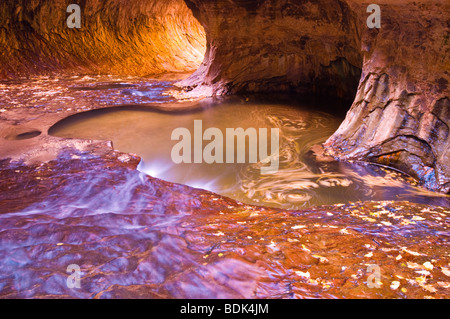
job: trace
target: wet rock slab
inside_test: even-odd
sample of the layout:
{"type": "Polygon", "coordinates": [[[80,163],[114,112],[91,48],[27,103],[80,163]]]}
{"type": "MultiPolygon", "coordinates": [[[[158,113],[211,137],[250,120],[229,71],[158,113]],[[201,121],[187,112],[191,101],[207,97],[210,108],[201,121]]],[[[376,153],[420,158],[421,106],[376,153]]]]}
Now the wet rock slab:
{"type": "Polygon", "coordinates": [[[301,211],[287,211],[250,206],[204,191],[162,181],[142,174],[135,169],[139,159],[130,155],[104,150],[78,150],[66,148],[57,159],[44,164],[26,165],[8,160],[0,161],[2,176],[0,184],[0,298],[292,298],[448,298],[450,281],[449,224],[449,208],[418,205],[405,202],[361,202],[312,208],[301,211]],[[81,268],[81,289],[67,288],[67,267],[73,263],[81,268]],[[379,281],[376,280],[374,269],[380,269],[379,281]],[[369,288],[370,283],[381,283],[378,288],[369,288]]]}

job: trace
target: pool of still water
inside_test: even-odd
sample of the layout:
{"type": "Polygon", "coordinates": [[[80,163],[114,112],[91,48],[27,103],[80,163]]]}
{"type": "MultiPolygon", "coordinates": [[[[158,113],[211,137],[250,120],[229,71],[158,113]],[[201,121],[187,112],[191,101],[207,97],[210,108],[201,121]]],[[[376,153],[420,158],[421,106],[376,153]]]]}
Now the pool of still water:
{"type": "MultiPolygon", "coordinates": [[[[411,183],[400,173],[371,165],[331,162],[316,162],[309,152],[311,146],[323,142],[335,131],[345,114],[336,101],[320,102],[296,96],[251,96],[199,101],[190,112],[162,112],[177,101],[170,94],[174,79],[162,79],[104,76],[56,77],[0,82],[0,115],[12,119],[16,107],[19,115],[48,118],[50,113],[79,112],[53,126],[48,133],[65,138],[112,140],[115,149],[138,154],[142,159],[138,172],[114,158],[105,158],[72,149],[54,161],[33,165],[0,161],[0,298],[356,298],[448,298],[449,255],[448,250],[448,197],[428,193],[411,183]],[[261,158],[255,163],[201,164],[174,164],[171,153],[178,141],[170,139],[175,128],[184,128],[193,134],[195,121],[200,121],[204,131],[212,126],[225,134],[227,128],[279,128],[279,169],[275,174],[261,175],[261,158]],[[213,191],[250,204],[295,209],[299,211],[244,205],[212,193],[148,178],[145,173],[167,180],[213,191]],[[81,272],[81,289],[72,289],[67,285],[69,265],[79,265],[81,272]],[[376,289],[369,287],[368,278],[373,274],[368,265],[380,265],[383,286],[376,289]],[[330,206],[313,206],[321,204],[338,204],[330,206]]],[[[44,131],[40,136],[27,135],[22,138],[42,138],[44,131]]]]}
{"type": "Polygon", "coordinates": [[[446,206],[449,199],[431,194],[410,183],[412,179],[398,172],[373,165],[330,162],[326,163],[317,163],[309,150],[313,145],[323,143],[336,130],[343,119],[343,112],[332,112],[340,107],[338,102],[319,102],[297,96],[285,96],[275,97],[253,96],[201,101],[192,111],[176,112],[164,112],[129,106],[123,106],[105,110],[98,110],[75,115],[58,123],[50,129],[49,133],[56,137],[101,140],[111,140],[115,149],[139,155],[142,159],[138,169],[154,177],[211,191],[250,204],[287,209],[370,200],[400,200],[446,206]],[[196,164],[194,159],[195,147],[202,153],[213,140],[215,146],[222,145],[210,153],[214,155],[220,149],[224,163],[207,163],[203,157],[196,164]],[[256,134],[252,144],[247,137],[245,144],[239,146],[237,138],[232,143],[227,137],[227,129],[255,130],[256,134]],[[279,154],[272,153],[271,131],[274,127],[279,133],[279,154]],[[277,155],[267,162],[259,154],[255,144],[267,149],[267,154],[277,155]],[[269,166],[278,158],[279,163],[272,174],[263,174],[260,168],[269,166]],[[222,134],[206,139],[202,139],[204,132],[211,128],[217,129],[222,134]],[[173,154],[187,155],[190,163],[177,163],[173,154]],[[173,137],[174,131],[183,128],[188,135],[173,137]],[[236,156],[240,152],[245,155],[245,163],[239,163],[236,156]],[[235,155],[233,161],[226,161],[229,152],[235,155]],[[181,150],[176,146],[187,141],[186,147],[181,150]],[[267,136],[260,133],[260,129],[267,129],[267,136]],[[252,153],[256,161],[250,161],[252,153]]]}

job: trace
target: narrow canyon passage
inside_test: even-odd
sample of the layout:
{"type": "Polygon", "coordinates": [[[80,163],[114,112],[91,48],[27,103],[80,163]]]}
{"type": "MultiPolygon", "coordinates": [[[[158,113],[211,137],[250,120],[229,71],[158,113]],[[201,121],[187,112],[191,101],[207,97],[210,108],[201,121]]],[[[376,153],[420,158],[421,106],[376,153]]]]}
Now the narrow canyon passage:
{"type": "Polygon", "coordinates": [[[450,285],[449,224],[449,113],[448,6],[438,1],[381,1],[382,28],[369,29],[366,23],[368,2],[355,0],[255,0],[207,1],[203,0],[81,1],[81,29],[67,27],[67,1],[58,0],[22,1],[0,3],[0,45],[0,225],[0,298],[447,298],[450,285]],[[191,163],[178,164],[174,159],[176,128],[189,133],[190,144],[175,156],[182,159],[188,149],[191,163]],[[214,159],[221,149],[224,162],[206,163],[204,154],[213,141],[204,137],[207,130],[222,138],[223,147],[214,148],[214,159]],[[246,136],[244,146],[228,145],[227,129],[255,129],[256,137],[246,136]],[[68,265],[80,268],[80,288],[68,286],[68,265]],[[262,168],[277,163],[275,174],[262,175],[262,168]],[[262,129],[279,138],[277,153],[271,149],[275,142],[262,129]],[[373,269],[381,269],[373,287],[373,269]],[[265,157],[260,155],[267,138],[265,157]],[[226,162],[231,151],[233,162],[226,162]],[[238,154],[245,154],[242,164],[238,154]]]}

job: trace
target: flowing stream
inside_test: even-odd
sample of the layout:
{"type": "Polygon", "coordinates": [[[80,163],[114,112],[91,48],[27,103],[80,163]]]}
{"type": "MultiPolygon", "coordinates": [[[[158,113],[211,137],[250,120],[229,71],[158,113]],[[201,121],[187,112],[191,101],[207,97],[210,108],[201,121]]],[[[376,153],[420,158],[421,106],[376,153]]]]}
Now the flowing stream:
{"type": "MultiPolygon", "coordinates": [[[[232,98],[199,102],[195,110],[188,112],[159,112],[133,106],[122,106],[106,110],[98,110],[76,115],[63,120],[52,127],[49,133],[54,136],[98,140],[111,140],[115,149],[139,155],[142,159],[139,170],[161,179],[211,191],[250,204],[291,209],[316,205],[325,205],[370,200],[403,200],[440,205],[447,203],[447,199],[431,194],[410,183],[412,179],[401,173],[374,165],[342,163],[317,163],[309,151],[313,145],[323,143],[337,128],[343,119],[342,114],[334,115],[329,112],[340,105],[325,105],[298,96],[290,97],[283,96],[278,99],[259,96],[248,98],[232,98]],[[211,128],[218,129],[221,155],[222,163],[207,163],[203,157],[200,163],[194,163],[195,143],[199,146],[201,154],[211,141],[203,138],[204,132],[211,128]],[[260,168],[270,166],[258,154],[257,145],[264,144],[269,156],[271,153],[270,133],[273,128],[279,129],[279,163],[273,174],[263,174],[260,168]],[[239,145],[237,139],[231,144],[227,136],[227,129],[253,129],[256,133],[252,141],[247,137],[244,145],[239,145]],[[186,139],[189,145],[175,154],[189,153],[189,163],[175,163],[172,153],[177,144],[186,139]],[[186,129],[189,135],[172,139],[172,133],[178,128],[186,129]],[[245,163],[239,163],[237,159],[239,152],[245,155],[245,163]],[[235,158],[227,163],[227,155],[230,151],[235,158]],[[259,133],[261,128],[267,130],[267,135],[259,133]],[[201,126],[195,127],[195,121],[200,121],[201,126]],[[251,161],[251,154],[256,160],[251,161]]],[[[106,90],[100,85],[99,94],[106,90]]],[[[127,88],[122,94],[130,92],[127,88]]]]}
{"type": "MultiPolygon", "coordinates": [[[[43,163],[28,164],[0,159],[0,298],[420,298],[447,298],[450,285],[449,222],[448,197],[426,192],[400,172],[369,164],[317,161],[310,151],[312,146],[323,142],[335,131],[346,112],[337,101],[316,101],[297,96],[249,96],[193,101],[190,110],[175,110],[173,77],[159,79],[109,76],[64,76],[0,82],[0,118],[3,123],[48,123],[50,136],[30,124],[29,130],[8,134],[2,142],[19,147],[33,143],[54,146],[56,138],[110,140],[117,151],[136,154],[142,159],[136,171],[130,161],[139,164],[139,158],[116,152],[101,157],[90,150],[69,149],[60,153],[57,159],[43,163]],[[195,144],[203,155],[212,141],[200,138],[208,129],[215,128],[215,138],[223,141],[223,158],[232,151],[236,156],[228,163],[206,163],[204,155],[197,159],[203,163],[175,163],[171,152],[181,141],[172,139],[173,131],[180,128],[191,135],[191,160],[195,159],[195,144]],[[273,157],[261,156],[251,143],[238,147],[238,143],[228,144],[226,134],[229,128],[255,129],[260,149],[271,134],[263,135],[258,129],[279,129],[279,164],[274,174],[262,174],[261,168],[268,166],[273,157]],[[380,269],[382,285],[375,288],[369,284],[375,270],[380,269]],[[68,283],[78,268],[80,288],[75,288],[68,283]],[[239,151],[246,155],[244,163],[237,163],[239,151]],[[64,118],[66,111],[78,113],[64,118]]],[[[266,146],[271,155],[272,140],[266,146]]]]}

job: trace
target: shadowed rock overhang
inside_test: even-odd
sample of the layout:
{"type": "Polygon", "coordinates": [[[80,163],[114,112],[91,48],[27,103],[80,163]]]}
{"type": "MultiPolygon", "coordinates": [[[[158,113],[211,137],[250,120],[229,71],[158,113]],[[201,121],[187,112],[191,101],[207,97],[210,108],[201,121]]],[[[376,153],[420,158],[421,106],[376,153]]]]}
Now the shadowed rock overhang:
{"type": "Polygon", "coordinates": [[[165,72],[198,70],[179,84],[194,95],[212,95],[283,91],[319,94],[351,99],[353,103],[342,125],[324,145],[329,154],[339,159],[370,161],[398,168],[417,178],[428,189],[448,193],[450,189],[449,84],[449,4],[444,1],[377,0],[381,8],[381,28],[369,29],[366,24],[368,6],[373,1],[355,0],[222,0],[118,1],[82,1],[84,28],[70,31],[65,25],[67,1],[54,0],[28,1],[4,1],[0,6],[0,18],[4,22],[0,34],[0,43],[4,49],[0,52],[1,76],[8,77],[23,74],[38,74],[49,71],[97,72],[140,75],[165,72]]]}

